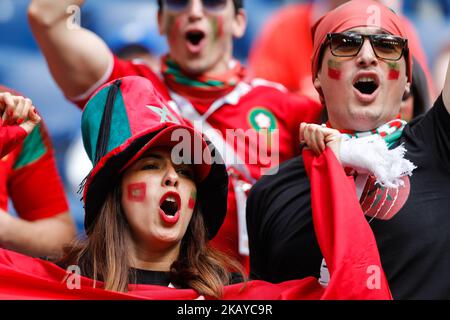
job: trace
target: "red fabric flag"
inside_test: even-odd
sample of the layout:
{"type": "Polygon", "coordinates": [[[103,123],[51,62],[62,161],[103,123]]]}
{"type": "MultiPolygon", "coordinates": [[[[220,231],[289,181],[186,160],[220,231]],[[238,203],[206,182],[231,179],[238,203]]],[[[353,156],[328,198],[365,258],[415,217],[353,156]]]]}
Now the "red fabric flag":
{"type": "MultiPolygon", "coordinates": [[[[304,162],[311,180],[313,216],[318,241],[329,267],[331,278],[328,287],[324,288],[319,284],[317,279],[312,277],[275,284],[259,281],[251,281],[244,287],[240,284],[225,287],[223,299],[234,300],[317,299],[392,299],[381,265],[374,237],[358,203],[353,182],[349,180],[331,150],[327,149],[320,157],[314,157],[310,151],[304,151],[304,162]],[[370,282],[372,269],[380,271],[373,276],[376,281],[370,282]]],[[[51,263],[2,249],[0,249],[0,299],[147,299],[170,300],[187,300],[199,298],[199,294],[190,289],[175,289],[161,286],[143,285],[131,285],[129,293],[120,293],[103,290],[99,281],[95,289],[93,280],[81,276],[77,284],[73,274],[67,274],[65,270],[51,263]]]]}
{"type": "Polygon", "coordinates": [[[344,297],[348,299],[388,299],[392,298],[384,272],[382,268],[375,238],[357,199],[356,190],[353,178],[346,175],[342,167],[331,150],[327,147],[325,151],[320,157],[314,157],[312,152],[306,149],[303,153],[305,167],[309,175],[311,186],[311,197],[314,226],[319,245],[326,261],[331,276],[327,291],[322,296],[326,299],[338,299],[344,297]]]}
{"type": "Polygon", "coordinates": [[[2,126],[2,121],[0,118],[0,158],[1,158],[9,153],[21,142],[27,137],[27,133],[22,127],[18,126],[2,126]]]}

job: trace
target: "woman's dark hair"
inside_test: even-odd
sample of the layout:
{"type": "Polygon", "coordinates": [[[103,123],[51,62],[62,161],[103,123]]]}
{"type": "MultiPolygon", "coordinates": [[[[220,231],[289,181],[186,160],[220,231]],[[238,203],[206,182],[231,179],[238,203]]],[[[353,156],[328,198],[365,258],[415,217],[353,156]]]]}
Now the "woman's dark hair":
{"type": "MultiPolygon", "coordinates": [[[[233,0],[233,3],[235,8],[235,12],[237,13],[239,9],[243,8],[243,1],[245,0],[233,0]]],[[[161,11],[162,7],[162,0],[157,0],[158,6],[158,10],[161,11]]]]}
{"type": "MultiPolygon", "coordinates": [[[[121,204],[121,184],[117,183],[108,195],[93,225],[87,232],[87,239],[77,240],[71,245],[65,249],[65,257],[57,263],[64,267],[71,265],[76,265],[80,268],[82,275],[104,283],[104,289],[121,292],[127,292],[129,284],[135,283],[135,276],[132,272],[131,257],[127,255],[131,236],[131,230],[121,204]]],[[[231,272],[239,272],[245,280],[243,268],[239,263],[221,252],[209,247],[208,240],[202,214],[196,206],[185,235],[182,240],[179,257],[172,265],[170,269],[171,282],[176,286],[182,288],[190,288],[196,290],[199,294],[216,298],[221,298],[223,291],[223,286],[231,283],[231,272]]]]}

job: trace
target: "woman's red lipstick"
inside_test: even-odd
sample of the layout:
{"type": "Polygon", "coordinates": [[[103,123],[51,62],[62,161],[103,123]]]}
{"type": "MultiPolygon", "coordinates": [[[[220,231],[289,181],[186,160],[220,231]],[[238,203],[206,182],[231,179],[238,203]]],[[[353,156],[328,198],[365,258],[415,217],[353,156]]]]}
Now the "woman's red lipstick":
{"type": "Polygon", "coordinates": [[[181,201],[180,195],[175,192],[166,192],[162,197],[160,201],[160,215],[163,221],[168,224],[173,225],[177,223],[180,217],[181,201]]]}

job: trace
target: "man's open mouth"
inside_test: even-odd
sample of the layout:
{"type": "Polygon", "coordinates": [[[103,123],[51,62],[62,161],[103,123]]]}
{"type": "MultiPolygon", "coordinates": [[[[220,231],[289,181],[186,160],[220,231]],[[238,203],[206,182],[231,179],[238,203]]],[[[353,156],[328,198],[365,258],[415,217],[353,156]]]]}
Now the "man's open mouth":
{"type": "Polygon", "coordinates": [[[359,91],[361,93],[366,95],[370,95],[374,93],[378,88],[379,87],[379,83],[377,78],[373,76],[362,76],[364,77],[359,77],[354,83],[353,85],[355,89],[359,91]]]}
{"type": "Polygon", "coordinates": [[[188,42],[194,46],[198,46],[205,37],[205,33],[201,31],[197,30],[192,30],[194,31],[188,31],[186,34],[186,38],[188,42]]]}

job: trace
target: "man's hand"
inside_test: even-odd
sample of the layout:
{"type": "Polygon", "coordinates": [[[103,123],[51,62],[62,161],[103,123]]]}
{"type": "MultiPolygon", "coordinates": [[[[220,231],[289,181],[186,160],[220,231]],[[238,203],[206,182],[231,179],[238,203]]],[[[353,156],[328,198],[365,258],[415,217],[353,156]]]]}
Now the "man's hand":
{"type": "Polygon", "coordinates": [[[29,15],[38,15],[37,20],[44,24],[48,25],[52,25],[60,21],[68,18],[71,13],[67,12],[69,7],[75,5],[80,7],[84,4],[85,0],[60,0],[56,1],[52,0],[31,0],[28,11],[29,11],[29,15]]]}
{"type": "Polygon", "coordinates": [[[30,99],[19,96],[14,96],[7,92],[3,93],[0,93],[0,105],[1,125],[19,125],[29,134],[41,120],[41,118],[38,114],[30,99]]]}
{"type": "Polygon", "coordinates": [[[320,155],[324,151],[327,145],[333,152],[339,161],[339,157],[341,138],[341,134],[338,130],[332,129],[315,124],[301,123],[300,128],[300,141],[305,142],[308,147],[313,150],[316,155],[320,155]]]}

